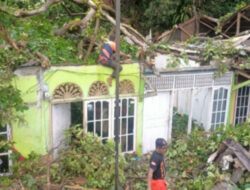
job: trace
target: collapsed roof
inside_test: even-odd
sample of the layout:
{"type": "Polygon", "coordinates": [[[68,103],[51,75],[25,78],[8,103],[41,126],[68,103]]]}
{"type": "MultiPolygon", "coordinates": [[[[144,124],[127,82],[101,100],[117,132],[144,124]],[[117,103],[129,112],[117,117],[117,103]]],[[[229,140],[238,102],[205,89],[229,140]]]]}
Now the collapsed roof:
{"type": "Polygon", "coordinates": [[[224,38],[230,38],[233,36],[238,35],[242,32],[250,30],[250,5],[248,5],[234,13],[228,18],[223,20],[216,19],[205,15],[198,15],[178,25],[174,26],[174,28],[166,31],[161,35],[157,39],[158,42],[185,41],[192,36],[200,36],[213,37],[218,36],[217,33],[221,35],[224,38]],[[221,28],[221,31],[218,29],[221,28]]]}

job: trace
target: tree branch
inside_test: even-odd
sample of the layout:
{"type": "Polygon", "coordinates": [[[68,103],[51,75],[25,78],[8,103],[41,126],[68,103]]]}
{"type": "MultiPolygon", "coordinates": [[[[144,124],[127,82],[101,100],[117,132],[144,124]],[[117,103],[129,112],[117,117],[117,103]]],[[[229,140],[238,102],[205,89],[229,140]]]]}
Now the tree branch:
{"type": "Polygon", "coordinates": [[[27,11],[18,10],[14,12],[14,16],[18,17],[22,17],[22,18],[31,16],[39,14],[44,12],[53,5],[58,3],[62,1],[63,0],[47,0],[49,1],[45,1],[47,2],[41,6],[43,7],[39,7],[41,8],[35,10],[27,11]]]}
{"type": "MultiPolygon", "coordinates": [[[[120,28],[122,32],[138,45],[142,47],[146,47],[147,45],[146,41],[145,41],[141,39],[139,39],[135,36],[128,32],[126,28],[122,25],[121,24],[120,28]]],[[[106,19],[112,23],[114,26],[116,23],[116,22],[110,15],[109,16],[107,12],[103,11],[101,11],[101,14],[106,17],[106,19]]]]}
{"type": "Polygon", "coordinates": [[[61,4],[68,14],[70,16],[74,16],[85,15],[85,13],[72,13],[68,7],[63,3],[61,4]]]}
{"type": "Polygon", "coordinates": [[[80,26],[81,29],[85,28],[88,24],[88,23],[93,16],[94,16],[96,11],[94,10],[96,9],[91,8],[90,9],[86,16],[80,21],[74,21],[76,22],[69,23],[65,25],[61,28],[53,31],[53,34],[57,35],[61,35],[68,31],[71,28],[78,26],[80,26]]]}
{"type": "Polygon", "coordinates": [[[48,57],[37,51],[35,53],[39,58],[41,62],[41,66],[44,68],[50,67],[51,65],[51,63],[48,57]]]}
{"type": "Polygon", "coordinates": [[[7,10],[3,9],[0,5],[0,11],[6,14],[10,14],[7,10]]]}
{"type": "Polygon", "coordinates": [[[96,24],[93,36],[91,39],[91,41],[86,54],[84,58],[84,60],[88,60],[87,59],[89,56],[93,48],[94,44],[95,43],[97,34],[99,29],[100,23],[100,18],[98,18],[97,17],[96,24]]]}
{"type": "Polygon", "coordinates": [[[0,28],[4,37],[5,41],[11,45],[14,49],[19,50],[18,46],[17,45],[14,40],[13,40],[9,37],[8,37],[5,27],[4,27],[0,25],[0,28]]]}

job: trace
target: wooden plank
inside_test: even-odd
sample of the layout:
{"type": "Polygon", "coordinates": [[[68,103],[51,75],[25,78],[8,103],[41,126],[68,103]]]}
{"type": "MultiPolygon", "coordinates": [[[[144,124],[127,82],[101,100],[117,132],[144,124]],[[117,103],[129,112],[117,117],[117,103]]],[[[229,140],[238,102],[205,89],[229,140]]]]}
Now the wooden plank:
{"type": "Polygon", "coordinates": [[[196,22],[196,31],[195,32],[197,36],[200,32],[200,17],[201,16],[197,15],[195,20],[196,22]]]}
{"type": "Polygon", "coordinates": [[[236,71],[236,74],[240,75],[248,79],[250,79],[250,75],[242,71],[236,71]]]}
{"type": "Polygon", "coordinates": [[[234,20],[230,25],[224,32],[225,33],[227,33],[230,28],[235,24],[236,24],[236,20],[234,20]]]}
{"type": "MultiPolygon", "coordinates": [[[[202,21],[199,22],[204,25],[205,26],[206,26],[211,29],[211,30],[216,31],[215,28],[214,28],[202,21]]],[[[228,35],[222,32],[221,31],[221,35],[222,35],[227,38],[230,38],[228,35]]]]}
{"type": "Polygon", "coordinates": [[[240,161],[249,172],[250,172],[250,153],[247,152],[240,144],[235,141],[231,139],[227,139],[227,140],[223,142],[226,145],[232,150],[233,150],[233,151],[240,161]]]}
{"type": "Polygon", "coordinates": [[[250,18],[249,18],[246,16],[242,14],[241,17],[248,21],[249,22],[250,22],[250,18]]]}
{"type": "Polygon", "coordinates": [[[215,28],[214,28],[206,23],[200,20],[200,23],[212,30],[215,31],[216,31],[215,28]]]}
{"type": "Polygon", "coordinates": [[[231,37],[226,34],[222,32],[220,33],[225,37],[229,39],[231,37]]]}
{"type": "Polygon", "coordinates": [[[239,35],[240,31],[240,24],[241,14],[239,11],[237,14],[237,24],[236,31],[236,35],[239,35]]]}
{"type": "Polygon", "coordinates": [[[244,172],[244,169],[240,167],[239,168],[235,168],[233,171],[232,175],[230,179],[233,183],[237,183],[240,179],[244,172]]]}
{"type": "Polygon", "coordinates": [[[190,37],[192,34],[191,34],[185,29],[181,26],[179,26],[179,30],[180,29],[190,37]]]}

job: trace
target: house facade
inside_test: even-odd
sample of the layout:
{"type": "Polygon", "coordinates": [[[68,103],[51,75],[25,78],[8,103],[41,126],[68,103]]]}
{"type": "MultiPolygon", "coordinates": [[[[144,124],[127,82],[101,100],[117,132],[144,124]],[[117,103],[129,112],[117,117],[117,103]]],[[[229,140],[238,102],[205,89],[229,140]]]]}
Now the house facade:
{"type": "MultiPolygon", "coordinates": [[[[64,142],[65,138],[64,131],[72,126],[77,124],[83,128],[85,132],[91,132],[101,137],[103,142],[114,137],[115,80],[113,80],[113,84],[110,88],[105,80],[111,73],[111,69],[96,65],[94,66],[52,66],[49,70],[44,70],[40,67],[21,67],[15,71],[16,76],[12,83],[21,91],[22,98],[28,106],[28,110],[23,113],[24,122],[20,123],[14,123],[1,129],[0,136],[11,139],[15,142],[14,147],[21,155],[25,157],[33,151],[42,155],[46,154],[49,150],[53,149],[55,155],[58,149],[64,146],[64,142]]],[[[120,140],[122,152],[140,152],[142,140],[142,118],[139,113],[142,109],[143,102],[139,95],[143,93],[143,83],[140,79],[139,64],[128,64],[123,66],[123,70],[120,74],[120,80],[119,84],[120,88],[120,140]]],[[[10,164],[9,156],[10,152],[1,152],[0,157],[5,163],[1,173],[7,170],[10,164]]]]}
{"type": "MultiPolygon", "coordinates": [[[[185,130],[188,135],[191,131],[194,123],[200,126],[206,131],[212,131],[222,125],[226,125],[229,115],[230,107],[231,89],[233,77],[233,73],[231,72],[224,73],[221,77],[214,77],[217,70],[214,66],[203,66],[169,69],[166,68],[168,55],[161,55],[162,59],[156,59],[156,65],[161,76],[157,76],[150,72],[144,73],[146,79],[145,84],[143,118],[143,154],[154,149],[154,143],[156,138],[161,137],[169,140],[173,135],[173,131],[177,126],[173,126],[173,120],[176,114],[189,116],[188,117],[185,130]]],[[[196,66],[194,62],[192,66],[196,66]]]]}

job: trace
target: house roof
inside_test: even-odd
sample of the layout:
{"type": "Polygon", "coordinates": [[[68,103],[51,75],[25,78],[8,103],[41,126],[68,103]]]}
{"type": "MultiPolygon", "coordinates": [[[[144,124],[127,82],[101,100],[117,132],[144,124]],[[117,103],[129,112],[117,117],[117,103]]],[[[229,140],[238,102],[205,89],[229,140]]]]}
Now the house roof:
{"type": "Polygon", "coordinates": [[[165,31],[164,33],[157,38],[157,41],[176,41],[174,40],[184,41],[188,39],[191,35],[195,35],[197,33],[202,34],[200,33],[205,33],[205,35],[211,36],[215,36],[215,27],[217,26],[218,22],[218,20],[214,18],[210,17],[206,15],[199,15],[199,17],[194,17],[180,24],[174,26],[173,29],[165,31]],[[200,23],[199,24],[197,27],[196,22],[200,23]]]}
{"type": "Polygon", "coordinates": [[[228,18],[222,21],[221,23],[222,29],[221,33],[225,36],[229,37],[228,38],[235,35],[239,35],[242,31],[250,30],[250,5],[247,5],[234,13],[228,18]]]}
{"type": "Polygon", "coordinates": [[[161,41],[159,42],[168,41],[166,42],[175,41],[184,41],[188,39],[191,35],[194,35],[199,34],[199,36],[213,37],[217,36],[215,32],[218,32],[216,28],[219,24],[222,28],[222,29],[220,33],[224,38],[229,38],[233,36],[238,35],[242,32],[248,30],[250,30],[250,5],[247,5],[234,13],[228,18],[222,21],[219,21],[218,19],[210,17],[206,15],[199,15],[198,17],[194,17],[184,22],[174,26],[171,30],[168,30],[163,33],[158,37],[156,41],[161,41]],[[199,25],[195,24],[199,22],[199,25]]]}
{"type": "MultiPolygon", "coordinates": [[[[221,53],[225,55],[225,59],[221,60],[213,60],[213,58],[210,60],[205,59],[203,53],[207,51],[207,41],[201,41],[198,43],[193,44],[189,44],[181,42],[176,42],[168,46],[168,49],[171,51],[157,50],[162,54],[155,57],[155,67],[158,72],[179,72],[192,71],[190,70],[197,71],[203,71],[211,69],[216,69],[216,65],[217,65],[223,62],[229,66],[233,66],[236,67],[231,69],[237,69],[243,72],[248,76],[249,67],[243,68],[240,65],[246,64],[250,55],[250,49],[249,45],[250,41],[250,34],[246,34],[240,36],[229,38],[231,39],[215,39],[211,40],[212,46],[225,49],[225,52],[221,53]],[[173,54],[179,58],[179,63],[176,64],[175,68],[171,68],[173,64],[173,57],[170,56],[173,54]],[[230,49],[237,49],[238,51],[233,56],[228,56],[230,52],[230,49]]],[[[217,49],[213,49],[210,51],[214,51],[217,49]]]]}

